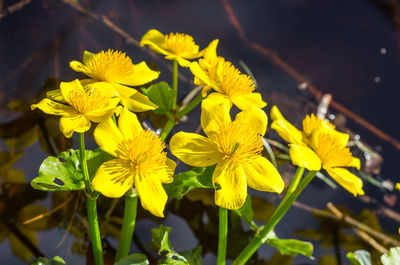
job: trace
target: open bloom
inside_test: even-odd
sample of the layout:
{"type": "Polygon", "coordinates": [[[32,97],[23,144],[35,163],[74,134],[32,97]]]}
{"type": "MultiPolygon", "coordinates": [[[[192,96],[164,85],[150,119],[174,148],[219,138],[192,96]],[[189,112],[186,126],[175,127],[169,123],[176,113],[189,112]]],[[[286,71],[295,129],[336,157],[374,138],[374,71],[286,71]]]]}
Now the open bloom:
{"type": "Polygon", "coordinates": [[[190,63],[190,69],[195,77],[195,83],[205,86],[204,87],[202,92],[204,96],[210,87],[217,91],[207,96],[214,101],[223,103],[225,101],[229,102],[230,106],[233,104],[242,110],[253,107],[262,108],[266,106],[266,102],[263,101],[260,93],[252,93],[255,89],[255,84],[248,75],[242,73],[236,68],[229,61],[225,61],[222,57],[217,57],[215,50],[217,42],[212,42],[207,50],[203,61],[190,63]]]}
{"type": "Polygon", "coordinates": [[[119,51],[109,50],[95,54],[85,51],[83,57],[83,62],[75,61],[70,61],[70,66],[74,71],[81,72],[90,77],[91,79],[82,80],[82,83],[87,86],[95,86],[99,89],[103,89],[103,93],[111,97],[116,96],[120,98],[123,105],[133,111],[138,112],[155,109],[158,107],[153,103],[144,95],[135,89],[126,86],[139,86],[150,82],[158,77],[160,73],[149,68],[145,62],[134,65],[131,60],[126,54],[119,51]]]}
{"type": "Polygon", "coordinates": [[[78,79],[71,82],[61,82],[60,87],[60,95],[57,97],[61,102],[54,101],[48,98],[43,99],[37,104],[33,104],[31,107],[32,110],[38,108],[48,114],[63,116],[60,119],[60,128],[64,135],[69,138],[72,136],[73,132],[83,133],[90,129],[91,125],[91,121],[98,123],[103,121],[110,117],[114,112],[119,101],[119,99],[106,97],[102,92],[94,87],[89,88],[91,89],[84,89],[82,85],[78,79]]]}
{"type": "Polygon", "coordinates": [[[354,167],[360,170],[360,160],[352,156],[351,152],[346,146],[349,139],[349,135],[335,130],[335,126],[328,121],[322,119],[312,114],[305,117],[303,121],[303,131],[299,130],[284,118],[276,106],[273,106],[271,110],[271,118],[274,120],[271,126],[283,139],[290,143],[290,148],[289,153],[293,164],[303,167],[309,170],[318,171],[322,168],[326,170],[328,174],[347,190],[355,196],[364,194],[362,187],[362,180],[343,167],[354,167]]]}
{"type": "Polygon", "coordinates": [[[192,166],[205,167],[217,164],[212,177],[213,184],[216,189],[215,194],[215,202],[218,206],[229,209],[238,209],[244,204],[247,194],[247,185],[254,189],[262,191],[278,192],[282,192],[284,184],[278,172],[272,164],[265,158],[260,155],[263,148],[262,137],[266,131],[267,123],[267,116],[262,110],[254,107],[241,112],[237,114],[235,120],[231,121],[228,108],[223,104],[213,105],[203,101],[201,117],[201,125],[207,137],[192,133],[179,132],[173,136],[170,142],[171,152],[177,157],[185,163],[192,166]]]}
{"type": "Polygon", "coordinates": [[[140,46],[148,45],[149,48],[158,53],[165,55],[165,59],[172,60],[176,60],[180,65],[184,67],[188,67],[190,63],[188,60],[194,59],[202,56],[204,51],[199,51],[199,46],[195,44],[192,36],[186,34],[178,33],[171,33],[167,35],[163,35],[162,33],[155,29],[151,29],[143,36],[140,42],[140,46]]]}
{"type": "Polygon", "coordinates": [[[93,188],[108,197],[116,198],[120,197],[134,185],[140,198],[142,206],[156,216],[163,217],[163,212],[167,199],[167,195],[161,183],[170,183],[174,180],[172,176],[176,165],[172,160],[168,159],[164,151],[165,145],[152,131],[143,130],[135,114],[124,108],[121,113],[118,120],[118,126],[110,119],[98,125],[94,132],[94,136],[101,149],[117,158],[103,163],[99,168],[92,182],[93,188]]]}

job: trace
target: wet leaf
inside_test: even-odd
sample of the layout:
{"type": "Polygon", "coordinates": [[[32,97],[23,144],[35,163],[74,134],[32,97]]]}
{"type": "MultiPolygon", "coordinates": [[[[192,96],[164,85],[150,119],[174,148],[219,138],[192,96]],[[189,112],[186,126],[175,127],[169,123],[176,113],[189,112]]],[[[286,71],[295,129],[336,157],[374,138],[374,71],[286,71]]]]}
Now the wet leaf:
{"type": "Polygon", "coordinates": [[[356,251],[347,253],[347,257],[353,265],[371,265],[371,255],[368,251],[364,250],[358,250],[356,251]]]}
{"type": "Polygon", "coordinates": [[[47,259],[49,258],[41,257],[36,259],[31,262],[30,265],[66,265],[66,263],[61,257],[57,256],[56,256],[51,260],[47,259]]]}
{"type": "MultiPolygon", "coordinates": [[[[23,223],[23,222],[31,219],[47,212],[48,212],[47,208],[41,205],[37,205],[31,204],[24,207],[19,211],[18,216],[18,222],[23,223]]],[[[23,226],[25,226],[35,230],[41,230],[48,229],[49,227],[49,216],[43,218],[41,218],[36,221],[30,223],[23,226]]]]}
{"type": "Polygon", "coordinates": [[[114,264],[117,265],[145,265],[149,264],[149,262],[145,254],[133,254],[123,258],[116,263],[114,264]]]}
{"type": "Polygon", "coordinates": [[[384,265],[398,265],[400,260],[400,247],[395,247],[397,248],[391,248],[389,252],[381,256],[381,261],[383,264],[384,265]]]}
{"type": "Polygon", "coordinates": [[[164,114],[169,113],[171,112],[174,98],[173,97],[173,91],[170,87],[166,82],[160,82],[153,85],[146,89],[143,89],[144,94],[146,94],[151,101],[159,107],[153,111],[156,113],[159,114],[164,114]]]}
{"type": "MultiPolygon", "coordinates": [[[[10,233],[9,238],[9,240],[12,251],[16,257],[26,262],[32,259],[34,255],[33,254],[25,245],[14,233],[10,233]]],[[[38,241],[37,236],[34,230],[29,229],[19,226],[18,227],[19,230],[33,245],[38,246],[38,241]]]]}
{"type": "MultiPolygon", "coordinates": [[[[57,157],[50,156],[44,160],[39,170],[39,176],[32,180],[31,184],[33,188],[45,191],[63,191],[82,190],[85,186],[82,173],[80,167],[80,155],[79,150],[74,150],[70,149],[69,151],[63,152],[57,157]]],[[[89,175],[93,177],[99,166],[104,162],[109,160],[113,157],[99,149],[93,150],[95,151],[86,150],[86,155],[89,173],[89,175]]]]}
{"type": "Polygon", "coordinates": [[[290,255],[294,255],[301,254],[309,258],[313,259],[312,255],[313,253],[313,245],[309,242],[307,242],[295,239],[280,239],[276,237],[275,233],[271,232],[268,236],[266,243],[276,248],[280,251],[281,254],[290,255]]]}
{"type": "Polygon", "coordinates": [[[174,176],[174,181],[169,184],[164,184],[164,187],[169,197],[181,199],[185,194],[194,188],[213,188],[212,182],[211,178],[214,167],[209,167],[205,168],[197,168],[178,174],[174,176]]]}

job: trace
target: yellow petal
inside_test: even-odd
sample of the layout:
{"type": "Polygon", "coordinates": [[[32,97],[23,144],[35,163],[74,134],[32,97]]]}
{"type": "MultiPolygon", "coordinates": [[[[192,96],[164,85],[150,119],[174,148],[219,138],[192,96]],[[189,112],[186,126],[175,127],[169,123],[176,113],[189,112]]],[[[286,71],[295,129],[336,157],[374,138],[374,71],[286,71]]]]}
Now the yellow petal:
{"type": "Polygon", "coordinates": [[[302,132],[286,120],[284,119],[279,119],[272,122],[271,127],[274,130],[279,134],[279,136],[289,143],[296,144],[303,144],[302,140],[303,136],[302,132]]]}
{"type": "Polygon", "coordinates": [[[105,121],[99,124],[94,131],[94,137],[96,142],[100,147],[101,149],[110,154],[116,157],[118,157],[117,151],[118,149],[118,145],[123,141],[123,137],[122,134],[117,127],[114,122],[114,121],[110,118],[105,121]]]}
{"type": "Polygon", "coordinates": [[[134,176],[133,178],[133,173],[130,169],[129,161],[121,159],[113,159],[103,163],[98,169],[95,176],[92,181],[92,185],[94,189],[102,194],[107,197],[116,198],[122,197],[130,188],[133,184],[134,176]]]}
{"type": "Polygon", "coordinates": [[[86,89],[90,89],[95,88],[95,89],[100,91],[100,93],[106,97],[110,98],[114,97],[119,96],[115,87],[116,87],[116,85],[112,83],[104,82],[99,82],[98,80],[92,79],[82,79],[84,80],[80,80],[80,81],[82,85],[86,89]]]}
{"type": "Polygon", "coordinates": [[[60,129],[67,138],[71,138],[74,131],[80,133],[86,132],[90,129],[91,125],[90,121],[84,115],[78,114],[78,115],[66,117],[61,117],[60,120],[60,129]]]}
{"type": "Polygon", "coordinates": [[[171,137],[170,145],[171,153],[185,163],[192,166],[205,167],[213,165],[218,163],[222,159],[223,155],[219,152],[216,144],[207,138],[203,136],[197,134],[191,133],[179,132],[171,137]]]}
{"type": "Polygon", "coordinates": [[[144,111],[156,109],[158,106],[151,102],[148,98],[148,97],[142,94],[138,91],[135,89],[116,84],[114,84],[117,92],[119,96],[121,99],[121,103],[130,110],[134,112],[142,112],[144,111]]]}
{"type": "Polygon", "coordinates": [[[82,62],[85,64],[87,64],[96,54],[86,51],[84,51],[83,58],[82,62]]]}
{"type": "Polygon", "coordinates": [[[265,134],[267,127],[268,122],[268,118],[266,114],[263,110],[260,109],[255,107],[251,107],[241,112],[236,115],[235,120],[236,121],[240,123],[244,126],[251,126],[254,131],[262,136],[265,134]]]}
{"type": "Polygon", "coordinates": [[[207,74],[200,66],[197,62],[192,62],[189,66],[192,73],[195,76],[207,85],[213,88],[218,91],[219,89],[217,83],[207,75],[207,74]]]}
{"type": "Polygon", "coordinates": [[[364,195],[364,192],[362,188],[363,184],[362,180],[347,170],[342,168],[329,168],[331,169],[326,169],[326,170],[330,176],[334,179],[343,187],[355,196],[360,195],[364,195]]]}
{"type": "Polygon", "coordinates": [[[202,104],[202,108],[211,108],[216,105],[223,104],[229,110],[231,109],[232,105],[232,103],[230,99],[226,95],[219,93],[216,92],[214,93],[209,94],[207,98],[203,99],[202,104]]]}
{"type": "Polygon", "coordinates": [[[131,75],[119,80],[115,80],[115,82],[125,85],[132,86],[139,86],[150,82],[154,80],[155,79],[157,79],[160,74],[160,72],[158,71],[154,71],[149,68],[145,62],[142,62],[134,66],[134,70],[132,74],[133,75],[131,75]]]}
{"type": "Polygon", "coordinates": [[[254,160],[247,164],[243,164],[243,167],[245,174],[248,186],[256,190],[281,193],[284,188],[284,183],[279,173],[275,167],[265,158],[260,156],[254,160]]]}
{"type": "Polygon", "coordinates": [[[244,110],[251,107],[263,108],[268,104],[262,100],[262,97],[260,93],[247,93],[249,94],[245,94],[235,95],[232,99],[233,104],[237,106],[240,110],[244,110]]]}
{"type": "Polygon", "coordinates": [[[399,190],[400,192],[400,183],[396,183],[395,185],[395,189],[399,190]]]}
{"type": "Polygon", "coordinates": [[[75,93],[72,92],[75,91],[84,90],[82,85],[78,79],[73,80],[75,81],[67,82],[61,82],[60,87],[61,92],[64,99],[67,103],[71,105],[71,95],[72,97],[75,93]]]}
{"type": "Polygon", "coordinates": [[[69,66],[72,67],[70,68],[77,72],[86,72],[86,68],[85,65],[78,61],[74,61],[76,60],[69,62],[69,66]]]}
{"type": "Polygon", "coordinates": [[[360,159],[353,157],[352,158],[352,159],[351,163],[346,166],[350,167],[354,167],[358,170],[360,170],[361,164],[360,159]]]}
{"type": "Polygon", "coordinates": [[[212,61],[216,61],[217,59],[217,55],[216,51],[219,40],[217,39],[216,39],[212,41],[205,50],[204,53],[204,59],[208,61],[208,62],[212,61]]]}
{"type": "Polygon", "coordinates": [[[160,217],[164,217],[163,213],[168,197],[160,181],[157,177],[153,175],[147,176],[143,176],[135,175],[135,186],[139,195],[142,207],[150,212],[154,215],[160,217]]]}
{"type": "Polygon", "coordinates": [[[118,120],[118,127],[120,131],[126,139],[132,139],[136,137],[139,132],[143,131],[143,129],[136,115],[128,110],[127,108],[124,108],[121,113],[118,120]]]}
{"type": "Polygon", "coordinates": [[[66,103],[66,102],[63,97],[60,89],[56,89],[56,90],[49,91],[46,93],[46,97],[51,100],[56,101],[62,103],[66,103]]]}
{"type": "Polygon", "coordinates": [[[69,106],[53,101],[49,99],[46,98],[42,100],[37,104],[30,105],[32,110],[38,108],[45,113],[53,115],[72,116],[76,115],[77,111],[73,108],[69,106]]]}
{"type": "MultiPolygon", "coordinates": [[[[188,68],[189,67],[190,67],[191,62],[185,59],[178,55],[171,55],[173,54],[165,56],[166,59],[171,60],[176,60],[180,66],[188,68]]],[[[193,57],[195,57],[196,59],[196,56],[193,57]]],[[[197,58],[198,56],[199,57],[198,55],[197,58]]]]}
{"type": "Polygon", "coordinates": [[[231,163],[227,160],[218,163],[214,171],[212,178],[214,187],[219,188],[215,192],[215,201],[216,205],[227,209],[234,210],[238,209],[242,207],[246,199],[247,195],[247,186],[245,174],[242,166],[231,163]]]}
{"type": "Polygon", "coordinates": [[[273,106],[272,107],[270,112],[270,116],[273,121],[283,119],[285,119],[281,113],[276,105],[275,105],[273,106]]]}
{"type": "Polygon", "coordinates": [[[165,44],[165,39],[163,34],[157,30],[153,29],[151,29],[143,36],[140,42],[140,46],[143,47],[144,45],[148,45],[150,49],[158,53],[166,55],[170,53],[164,49],[166,49],[165,44]]]}
{"type": "Polygon", "coordinates": [[[107,105],[100,109],[96,109],[92,111],[85,113],[85,116],[90,120],[94,122],[99,123],[104,121],[112,116],[116,108],[116,107],[120,100],[119,98],[111,98],[113,99],[109,99],[109,101],[107,105]]]}
{"type": "Polygon", "coordinates": [[[215,102],[208,98],[203,100],[202,104],[201,121],[201,125],[204,131],[208,137],[212,138],[213,136],[220,128],[225,126],[231,122],[231,119],[229,113],[229,108],[224,104],[213,104],[217,102],[215,102]]]}
{"type": "Polygon", "coordinates": [[[309,147],[302,145],[290,144],[290,147],[289,154],[291,158],[293,164],[298,166],[303,167],[310,171],[317,171],[321,169],[321,161],[317,154],[311,149],[309,147]]]}
{"type": "Polygon", "coordinates": [[[167,174],[167,175],[160,177],[160,181],[163,183],[169,183],[173,182],[173,177],[176,166],[176,163],[172,160],[168,158],[166,158],[167,174]]]}

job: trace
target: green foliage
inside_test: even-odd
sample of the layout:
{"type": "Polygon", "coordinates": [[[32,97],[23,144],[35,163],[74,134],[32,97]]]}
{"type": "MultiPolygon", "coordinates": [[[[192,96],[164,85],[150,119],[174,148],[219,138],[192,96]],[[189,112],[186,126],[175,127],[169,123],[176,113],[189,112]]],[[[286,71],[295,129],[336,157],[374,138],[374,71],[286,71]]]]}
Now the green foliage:
{"type": "Polygon", "coordinates": [[[151,229],[152,239],[150,243],[150,247],[155,251],[156,251],[161,255],[165,256],[167,258],[164,260],[159,260],[158,264],[179,265],[201,265],[201,247],[198,247],[192,250],[186,251],[179,253],[175,252],[169,240],[169,234],[172,228],[162,225],[158,228],[151,229]]]}
{"type": "Polygon", "coordinates": [[[148,96],[148,97],[152,102],[158,106],[158,108],[154,110],[155,113],[160,114],[166,114],[171,112],[173,104],[174,97],[173,96],[173,91],[169,85],[165,82],[160,82],[150,86],[149,88],[145,89],[142,90],[144,94],[148,96]]]}
{"type": "Polygon", "coordinates": [[[29,264],[32,265],[66,265],[65,261],[60,257],[59,256],[55,256],[52,260],[48,260],[50,259],[44,257],[40,257],[34,260],[29,264]]]}
{"type": "Polygon", "coordinates": [[[398,265],[400,261],[400,247],[395,247],[397,248],[391,248],[389,252],[381,256],[381,260],[383,264],[384,265],[398,265]]]}
{"type": "Polygon", "coordinates": [[[212,181],[212,174],[214,170],[214,166],[210,167],[204,168],[194,168],[191,170],[178,174],[174,176],[174,181],[169,184],[164,184],[164,187],[169,197],[180,199],[188,192],[194,188],[213,188],[212,181]]]}
{"type": "MultiPolygon", "coordinates": [[[[79,150],[73,150],[71,149],[64,152],[60,153],[58,157],[49,156],[49,157],[45,159],[40,167],[38,177],[32,180],[31,184],[33,188],[45,191],[64,191],[81,190],[85,188],[83,177],[80,166],[80,155],[79,150]]],[[[98,168],[102,163],[111,159],[113,157],[99,149],[93,150],[95,151],[86,150],[86,155],[89,173],[90,177],[94,175],[98,168]]]]}
{"type": "Polygon", "coordinates": [[[142,254],[132,254],[119,260],[115,265],[148,265],[149,263],[148,259],[147,259],[146,255],[142,254]]]}
{"type": "Polygon", "coordinates": [[[309,242],[293,239],[279,239],[274,232],[271,232],[268,236],[266,242],[268,244],[276,248],[280,251],[281,254],[288,255],[294,255],[301,254],[311,259],[315,259],[312,257],[313,249],[313,245],[309,242]]]}
{"type": "Polygon", "coordinates": [[[252,230],[256,231],[258,230],[258,226],[257,225],[253,220],[253,219],[252,198],[248,195],[244,204],[240,209],[233,211],[237,214],[249,225],[252,230]]]}
{"type": "Polygon", "coordinates": [[[364,250],[358,250],[356,251],[347,253],[347,257],[352,264],[355,265],[371,265],[371,255],[368,251],[364,250]]]}

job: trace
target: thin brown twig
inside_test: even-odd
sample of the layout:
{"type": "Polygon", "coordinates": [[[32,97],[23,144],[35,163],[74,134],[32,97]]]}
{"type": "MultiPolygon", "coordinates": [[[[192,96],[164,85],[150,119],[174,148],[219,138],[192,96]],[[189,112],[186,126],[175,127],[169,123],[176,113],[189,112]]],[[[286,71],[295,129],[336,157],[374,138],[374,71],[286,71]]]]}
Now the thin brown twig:
{"type": "Polygon", "coordinates": [[[378,213],[383,214],[388,217],[395,221],[400,223],[400,214],[386,207],[378,202],[377,200],[366,195],[359,197],[361,201],[373,204],[379,207],[378,209],[378,213]]]}
{"type": "Polygon", "coordinates": [[[31,3],[31,0],[22,0],[18,2],[10,6],[9,6],[3,10],[0,11],[0,20],[9,14],[11,14],[21,9],[30,3],[31,3]]]}
{"type": "MultiPolygon", "coordinates": [[[[236,31],[238,36],[245,44],[258,53],[263,56],[269,59],[281,68],[298,82],[301,84],[306,84],[306,87],[311,94],[318,100],[321,100],[323,94],[314,86],[307,81],[306,78],[299,73],[291,66],[280,58],[277,53],[271,50],[264,47],[258,43],[247,38],[244,31],[233,10],[228,0],[221,0],[229,19],[229,21],[236,31]]],[[[358,115],[353,112],[349,109],[337,102],[332,100],[330,104],[332,107],[341,112],[352,120],[376,135],[376,136],[392,145],[397,149],[400,150],[400,141],[390,136],[358,115]]]]}
{"type": "Polygon", "coordinates": [[[389,251],[385,247],[380,244],[373,238],[365,232],[359,229],[354,229],[354,230],[365,242],[369,244],[382,254],[386,253],[389,251]]]}
{"type": "Polygon", "coordinates": [[[349,216],[342,213],[330,202],[327,205],[328,209],[332,211],[338,219],[343,221],[353,226],[358,229],[368,233],[376,238],[381,240],[385,244],[391,244],[395,246],[400,246],[400,242],[374,229],[373,229],[366,225],[356,220],[349,216]]]}

